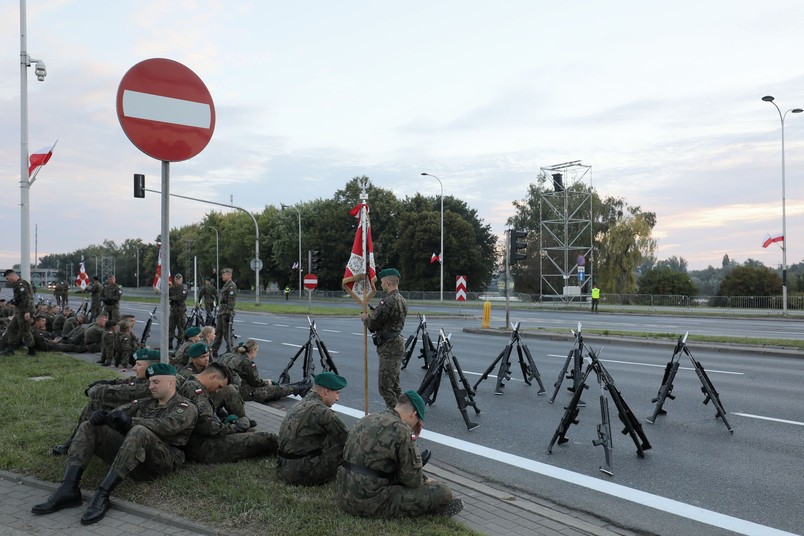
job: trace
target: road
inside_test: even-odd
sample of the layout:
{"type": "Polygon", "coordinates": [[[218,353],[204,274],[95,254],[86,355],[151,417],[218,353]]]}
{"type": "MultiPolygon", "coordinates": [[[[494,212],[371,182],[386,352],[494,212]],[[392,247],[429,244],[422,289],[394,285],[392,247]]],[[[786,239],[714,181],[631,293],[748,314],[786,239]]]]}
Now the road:
{"type": "MultiPolygon", "coordinates": [[[[711,405],[704,406],[699,380],[683,356],[673,392],[677,399],[666,401],[668,413],[651,426],[643,420],[653,412],[652,398],[656,396],[673,345],[625,345],[612,341],[593,345],[644,428],[653,448],[640,459],[629,437],[615,433],[614,477],[599,472],[604,452],[592,444],[600,418],[597,383],[592,381],[577,425],[569,428],[567,444],[554,447],[552,455],[545,451],[572,395],[562,387],[554,405],[547,401],[572,342],[525,338],[548,392],[537,396],[537,386],[524,384],[514,353],[511,378],[503,396],[494,396],[495,372],[477,387],[476,401],[482,413],[468,412],[480,426],[471,432],[466,429],[446,377],[434,406],[428,408],[424,441],[438,459],[488,480],[519,488],[569,507],[594,512],[624,526],[660,534],[772,534],[772,529],[801,534],[804,518],[801,495],[804,490],[804,395],[804,359],[737,352],[712,352],[689,346],[697,359],[705,366],[726,407],[733,434],[717,419],[711,405]]],[[[574,328],[580,318],[587,329],[735,334],[760,336],[770,330],[780,338],[801,338],[804,322],[757,319],[711,319],[553,312],[517,312],[513,319],[529,326],[574,328]]],[[[236,330],[241,340],[251,337],[262,342],[257,364],[262,376],[277,378],[292,356],[308,341],[309,328],[305,317],[241,313],[236,316],[236,330]]],[[[318,333],[331,352],[338,370],[351,382],[342,393],[338,409],[348,415],[360,417],[364,405],[363,376],[363,333],[358,318],[317,317],[318,333]]],[[[427,326],[435,340],[442,325],[451,336],[455,355],[473,385],[508,342],[508,338],[462,332],[464,327],[478,327],[478,319],[430,318],[427,326]]],[[[376,389],[376,353],[368,341],[369,411],[381,411],[384,405],[376,389]]],[[[415,356],[401,376],[403,390],[418,388],[424,372],[415,356]]],[[[148,306],[126,304],[144,322],[148,306]]],[[[301,357],[290,371],[292,382],[301,378],[301,357]]],[[[409,317],[404,335],[414,333],[416,317],[409,317]]],[[[610,402],[614,431],[619,430],[615,407],[610,402]]],[[[495,314],[492,322],[503,323],[495,314]]]]}

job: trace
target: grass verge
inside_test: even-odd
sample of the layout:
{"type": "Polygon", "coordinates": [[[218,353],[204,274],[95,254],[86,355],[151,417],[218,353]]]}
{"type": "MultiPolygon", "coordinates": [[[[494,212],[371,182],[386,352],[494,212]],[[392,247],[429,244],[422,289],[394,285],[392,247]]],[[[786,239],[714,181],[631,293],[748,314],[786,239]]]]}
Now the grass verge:
{"type": "MultiPolygon", "coordinates": [[[[268,532],[298,536],[339,535],[401,535],[416,534],[452,536],[477,535],[474,531],[451,519],[432,516],[397,520],[373,520],[354,517],[343,513],[337,508],[334,484],[313,488],[289,486],[276,479],[273,458],[212,466],[188,464],[177,472],[150,482],[124,481],[115,491],[114,496],[217,527],[231,534],[256,535],[268,532]]],[[[50,456],[50,448],[68,438],[86,401],[83,393],[87,384],[96,379],[114,377],[114,372],[62,354],[39,353],[31,358],[22,354],[0,358],[0,463],[0,468],[54,482],[61,480],[64,469],[64,459],[50,456]]],[[[85,472],[82,484],[83,490],[91,490],[99,485],[109,467],[95,457],[85,472]]]]}

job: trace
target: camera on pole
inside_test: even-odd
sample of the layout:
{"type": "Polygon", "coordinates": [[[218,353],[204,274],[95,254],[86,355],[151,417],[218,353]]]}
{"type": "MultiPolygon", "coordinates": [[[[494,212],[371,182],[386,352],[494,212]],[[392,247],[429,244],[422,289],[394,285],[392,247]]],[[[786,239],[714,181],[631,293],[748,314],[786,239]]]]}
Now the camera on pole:
{"type": "Polygon", "coordinates": [[[525,251],[528,245],[527,242],[521,241],[519,240],[527,238],[527,232],[523,231],[517,231],[513,229],[509,231],[509,265],[514,265],[519,261],[524,260],[528,257],[525,251]]]}

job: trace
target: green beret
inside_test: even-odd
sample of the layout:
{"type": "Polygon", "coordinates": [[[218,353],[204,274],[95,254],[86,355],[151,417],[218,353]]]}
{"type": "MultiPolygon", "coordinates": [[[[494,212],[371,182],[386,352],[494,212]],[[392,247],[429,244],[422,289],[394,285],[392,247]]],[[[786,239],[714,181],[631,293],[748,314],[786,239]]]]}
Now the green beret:
{"type": "Polygon", "coordinates": [[[193,327],[188,327],[185,331],[185,337],[191,337],[196,336],[200,334],[201,330],[200,328],[196,326],[191,326],[193,327]]]}
{"type": "Polygon", "coordinates": [[[190,346],[188,350],[188,356],[191,358],[196,358],[201,356],[209,352],[209,348],[206,343],[201,342],[197,342],[190,346]]]}
{"type": "Polygon", "coordinates": [[[346,387],[347,383],[345,378],[332,372],[323,372],[315,376],[314,383],[328,389],[338,391],[346,387]]]}
{"type": "Polygon", "coordinates": [[[400,272],[396,269],[394,268],[386,268],[382,270],[381,270],[378,275],[377,277],[381,280],[385,277],[392,276],[396,276],[397,278],[401,278],[400,272]]]}
{"type": "Polygon", "coordinates": [[[424,401],[420,395],[416,391],[412,390],[409,390],[404,393],[412,403],[420,419],[424,422],[425,409],[425,405],[424,401]]]}
{"type": "Polygon", "coordinates": [[[157,350],[157,356],[153,357],[150,349],[145,348],[141,348],[136,351],[135,356],[135,360],[159,360],[161,356],[157,350]]]}
{"type": "Polygon", "coordinates": [[[149,366],[146,370],[146,377],[151,378],[152,376],[169,375],[175,376],[176,370],[174,366],[169,364],[161,363],[156,363],[149,366]]]}
{"type": "Polygon", "coordinates": [[[152,360],[160,360],[161,358],[161,353],[159,349],[148,349],[148,353],[150,356],[152,360]]]}

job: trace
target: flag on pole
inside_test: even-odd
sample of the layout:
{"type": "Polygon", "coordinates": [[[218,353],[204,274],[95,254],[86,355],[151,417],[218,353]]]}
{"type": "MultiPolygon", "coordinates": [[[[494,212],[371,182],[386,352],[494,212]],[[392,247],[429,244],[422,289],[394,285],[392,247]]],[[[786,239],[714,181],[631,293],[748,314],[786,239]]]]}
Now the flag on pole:
{"type": "Polygon", "coordinates": [[[762,247],[765,248],[769,247],[772,243],[776,243],[783,242],[785,237],[780,233],[775,235],[766,234],[762,247]]]}
{"type": "Polygon", "coordinates": [[[359,218],[359,222],[349,260],[346,267],[342,283],[342,287],[359,303],[366,304],[376,294],[376,272],[368,206],[364,201],[349,211],[352,216],[359,218]]]}
{"type": "MultiPolygon", "coordinates": [[[[156,272],[153,282],[153,288],[158,292],[160,291],[162,270],[162,259],[161,242],[159,245],[159,251],[156,272]]],[[[168,268],[168,277],[169,283],[172,283],[172,277],[168,268]]]]}
{"type": "Polygon", "coordinates": [[[432,264],[438,262],[440,263],[441,261],[441,256],[436,254],[437,253],[433,253],[430,260],[430,264],[432,264]]]}
{"type": "Polygon", "coordinates": [[[76,286],[79,286],[83,291],[88,286],[90,281],[85,269],[84,258],[82,255],[79,267],[79,273],[77,277],[75,282],[76,286]]]}
{"type": "Polygon", "coordinates": [[[293,271],[294,270],[299,269],[299,264],[298,262],[294,262],[292,266],[293,271]]]}
{"type": "Polygon", "coordinates": [[[34,175],[34,171],[48,163],[48,162],[52,156],[52,152],[56,144],[54,141],[54,144],[37,150],[29,156],[29,178],[34,175]]]}

